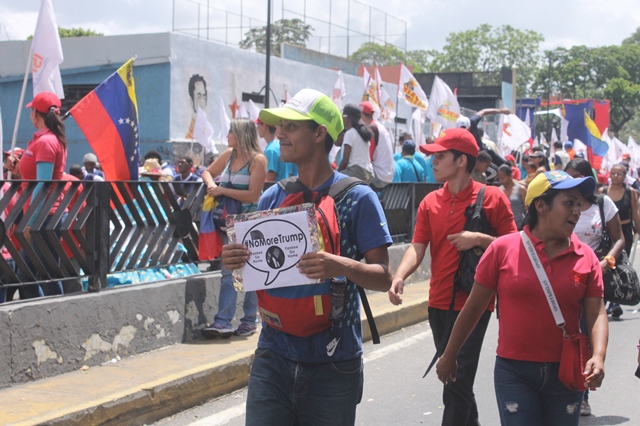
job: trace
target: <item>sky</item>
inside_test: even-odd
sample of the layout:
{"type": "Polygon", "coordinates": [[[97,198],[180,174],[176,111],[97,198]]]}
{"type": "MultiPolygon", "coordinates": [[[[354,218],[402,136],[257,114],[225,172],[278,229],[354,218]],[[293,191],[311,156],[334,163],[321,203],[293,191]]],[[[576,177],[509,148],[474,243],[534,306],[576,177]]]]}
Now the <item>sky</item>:
{"type": "MultiPolygon", "coordinates": [[[[350,29],[349,53],[361,43],[368,40],[370,33],[378,42],[388,41],[403,49],[442,49],[449,33],[473,29],[484,23],[497,27],[507,24],[521,30],[533,30],[542,34],[546,40],[540,45],[542,49],[580,45],[591,47],[619,44],[640,26],[640,8],[637,0],[610,0],[603,2],[588,0],[542,0],[527,2],[513,0],[272,0],[273,10],[272,19],[289,18],[304,18],[316,29],[308,47],[341,56],[347,54],[346,27],[350,29]],[[333,24],[330,30],[328,20],[333,24]]],[[[250,26],[262,25],[266,22],[267,0],[52,0],[59,26],[88,28],[106,35],[165,32],[175,29],[195,35],[200,27],[200,36],[235,45],[250,26]],[[233,27],[227,31],[213,29],[224,26],[233,27]]],[[[0,0],[0,41],[25,39],[34,32],[41,0],[0,0]]]]}

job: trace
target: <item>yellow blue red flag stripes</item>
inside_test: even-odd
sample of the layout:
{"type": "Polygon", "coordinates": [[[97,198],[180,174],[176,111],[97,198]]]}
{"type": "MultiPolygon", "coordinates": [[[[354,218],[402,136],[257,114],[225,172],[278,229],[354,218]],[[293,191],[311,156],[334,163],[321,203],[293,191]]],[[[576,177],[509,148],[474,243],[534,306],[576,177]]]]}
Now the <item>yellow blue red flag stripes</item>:
{"type": "Polygon", "coordinates": [[[104,171],[106,180],[138,180],[139,150],[139,127],[137,106],[133,73],[133,57],[91,92],[79,101],[70,111],[95,153],[104,171]]]}
{"type": "Polygon", "coordinates": [[[586,129],[586,133],[585,144],[592,149],[594,154],[598,156],[603,157],[607,152],[609,148],[608,144],[602,140],[602,137],[600,132],[593,120],[589,116],[585,109],[584,114],[584,122],[586,129]]]}

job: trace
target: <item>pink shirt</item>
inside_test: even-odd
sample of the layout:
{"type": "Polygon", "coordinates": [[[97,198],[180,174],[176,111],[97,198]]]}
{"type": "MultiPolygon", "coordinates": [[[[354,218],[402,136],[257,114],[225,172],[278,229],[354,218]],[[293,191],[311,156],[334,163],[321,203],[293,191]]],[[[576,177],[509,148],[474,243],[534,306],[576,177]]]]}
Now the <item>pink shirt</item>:
{"type": "Polygon", "coordinates": [[[53,163],[54,166],[52,180],[61,180],[66,163],[67,153],[64,147],[53,133],[47,127],[34,133],[33,140],[30,142],[20,160],[20,171],[22,175],[22,179],[29,180],[35,180],[37,175],[36,164],[40,162],[44,162],[53,163]]]}
{"type": "MultiPolygon", "coordinates": [[[[509,359],[537,362],[559,362],[563,338],[562,331],[556,324],[548,303],[522,241],[519,232],[499,238],[491,244],[481,259],[475,277],[478,284],[496,291],[498,295],[499,329],[497,355],[509,359]]],[[[603,297],[603,287],[601,267],[597,258],[593,251],[572,233],[569,247],[550,261],[543,249],[545,244],[530,233],[527,224],[524,229],[534,245],[537,253],[550,281],[565,320],[567,333],[578,333],[583,299],[590,297],[603,297]]]]}
{"type": "MultiPolygon", "coordinates": [[[[37,163],[43,162],[52,163],[54,164],[52,180],[62,180],[66,164],[67,152],[65,148],[48,128],[44,128],[34,133],[34,137],[25,150],[20,160],[20,171],[24,180],[37,180],[37,163]]],[[[64,193],[62,193],[51,209],[49,215],[54,214],[64,193]]],[[[26,204],[25,209],[29,206],[30,202],[26,204]]]]}

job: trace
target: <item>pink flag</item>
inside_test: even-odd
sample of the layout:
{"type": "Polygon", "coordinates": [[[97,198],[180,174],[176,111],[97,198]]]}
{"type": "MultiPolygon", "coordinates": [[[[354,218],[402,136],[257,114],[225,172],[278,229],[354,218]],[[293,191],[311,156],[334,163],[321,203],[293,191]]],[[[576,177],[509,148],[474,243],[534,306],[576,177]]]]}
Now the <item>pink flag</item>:
{"type": "Polygon", "coordinates": [[[34,96],[41,92],[51,92],[56,94],[60,99],[64,98],[64,94],[59,67],[64,59],[55,16],[51,0],[42,0],[41,6],[36,27],[33,38],[31,50],[32,58],[32,68],[33,92],[34,96]]]}

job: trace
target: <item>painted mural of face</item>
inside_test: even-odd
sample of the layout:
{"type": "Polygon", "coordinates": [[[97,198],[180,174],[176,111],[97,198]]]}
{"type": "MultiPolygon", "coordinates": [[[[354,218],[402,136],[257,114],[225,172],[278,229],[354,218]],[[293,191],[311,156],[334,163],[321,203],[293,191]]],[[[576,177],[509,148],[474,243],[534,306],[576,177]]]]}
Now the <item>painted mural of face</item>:
{"type": "Polygon", "coordinates": [[[192,104],[194,113],[197,113],[197,108],[199,107],[206,111],[207,101],[207,93],[205,85],[202,81],[196,81],[194,87],[194,92],[192,100],[192,104]]]}

